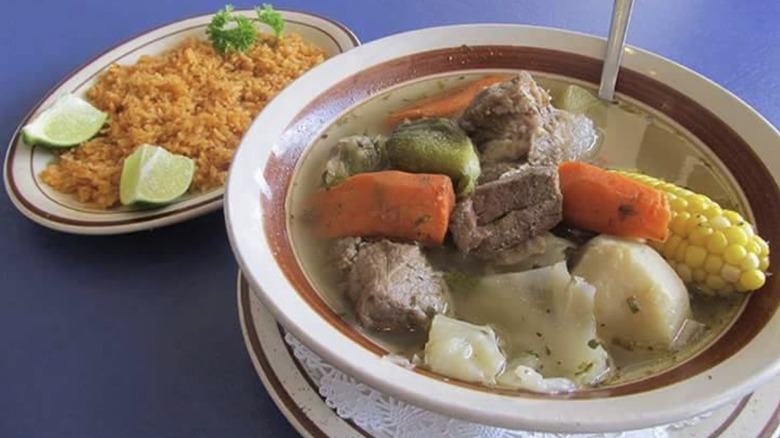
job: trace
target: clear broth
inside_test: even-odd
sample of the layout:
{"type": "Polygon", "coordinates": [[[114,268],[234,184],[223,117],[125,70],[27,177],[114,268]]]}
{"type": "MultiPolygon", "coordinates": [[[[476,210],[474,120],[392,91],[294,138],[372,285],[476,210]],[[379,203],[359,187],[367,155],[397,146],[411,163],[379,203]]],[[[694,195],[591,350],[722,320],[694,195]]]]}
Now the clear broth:
{"type": "MultiPolygon", "coordinates": [[[[297,258],[315,289],[331,308],[359,331],[390,352],[410,356],[421,349],[426,335],[391,335],[365,331],[356,321],[350,306],[337,287],[340,278],[327,264],[327,243],[313,236],[303,220],[306,199],[321,186],[321,175],[330,150],[341,138],[355,134],[390,135],[382,122],[389,112],[419,98],[435,94],[484,74],[483,73],[437,77],[397,87],[379,94],[348,111],[322,133],[318,139],[301,157],[288,198],[289,224],[291,239],[297,258]]],[[[592,107],[586,114],[596,123],[600,140],[590,160],[605,167],[635,169],[706,195],[724,207],[746,213],[744,198],[721,164],[699,142],[668,118],[627,99],[620,99],[617,105],[592,107]]],[[[613,346],[608,349],[615,366],[614,373],[605,385],[626,383],[652,375],[681,363],[697,354],[717,339],[733,322],[744,307],[745,299],[706,298],[692,295],[691,306],[696,320],[708,326],[706,332],[683,350],[674,352],[642,349],[629,349],[613,346]]],[[[534,72],[533,77],[555,97],[568,85],[573,83],[594,91],[591,85],[534,72]]],[[[455,257],[442,257],[441,251],[427,249],[428,254],[434,265],[451,267],[459,260],[455,257]]],[[[491,266],[469,262],[469,271],[488,272],[491,266]]],[[[453,292],[455,312],[462,298],[453,292]]],[[[503,328],[495,327],[500,334],[503,328]]]]}

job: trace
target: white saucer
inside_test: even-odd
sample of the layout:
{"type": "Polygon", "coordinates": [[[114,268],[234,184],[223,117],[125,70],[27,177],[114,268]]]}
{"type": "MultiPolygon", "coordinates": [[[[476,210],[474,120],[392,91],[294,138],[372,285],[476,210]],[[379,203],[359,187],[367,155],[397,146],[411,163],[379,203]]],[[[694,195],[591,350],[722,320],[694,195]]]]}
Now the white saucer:
{"type": "MultiPolygon", "coordinates": [[[[357,424],[361,420],[343,419],[327,403],[339,408],[338,402],[320,395],[321,389],[311,375],[313,367],[322,366],[323,362],[286,333],[265,308],[239,272],[237,289],[239,315],[246,345],[253,363],[264,385],[281,411],[300,434],[308,438],[388,438],[393,425],[383,424],[376,428],[357,424]]],[[[474,430],[480,431],[479,436],[494,438],[632,438],[636,437],[667,438],[779,438],[780,432],[780,377],[758,391],[737,402],[723,407],[703,418],[670,427],[615,434],[561,435],[507,430],[470,424],[468,438],[474,437],[474,430]]],[[[407,411],[425,415],[429,413],[393,400],[394,404],[407,411]]],[[[363,391],[374,391],[343,375],[343,380],[353,382],[354,386],[363,391]]],[[[454,423],[467,424],[458,420],[448,420],[454,423]]],[[[461,425],[457,430],[465,430],[461,425]]]]}

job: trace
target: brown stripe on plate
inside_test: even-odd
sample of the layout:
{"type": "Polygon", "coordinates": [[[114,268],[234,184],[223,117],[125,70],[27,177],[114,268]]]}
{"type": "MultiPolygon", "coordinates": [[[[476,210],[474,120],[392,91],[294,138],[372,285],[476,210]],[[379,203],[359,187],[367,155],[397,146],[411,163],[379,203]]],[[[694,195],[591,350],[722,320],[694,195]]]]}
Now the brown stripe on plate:
{"type": "Polygon", "coordinates": [[[772,438],[780,426],[780,404],[778,404],[770,420],[764,427],[757,438],[772,438]]]}
{"type": "MultiPolygon", "coordinates": [[[[223,195],[212,197],[211,191],[193,196],[208,198],[187,207],[140,217],[118,220],[89,221],[77,220],[56,215],[40,209],[23,195],[16,183],[13,170],[17,147],[21,144],[21,128],[26,125],[49,97],[60,90],[65,83],[100,58],[126,44],[167,26],[171,26],[183,21],[209,16],[212,14],[200,14],[154,27],[136,36],[125,39],[100,53],[69,73],[44,95],[25,116],[16,129],[8,149],[5,169],[9,186],[15,198],[28,210],[35,215],[50,221],[66,225],[95,228],[109,227],[146,222],[202,208],[208,205],[222,203],[223,195]]],[[[106,62],[104,67],[86,78],[66,92],[72,93],[102,73],[112,65],[140,50],[163,39],[198,28],[205,28],[209,23],[201,23],[164,34],[141,45],[106,62]]],[[[298,13],[321,19],[337,27],[344,32],[356,47],[360,44],[355,34],[339,22],[317,14],[291,9],[282,8],[277,11],[298,13]]],[[[33,175],[34,185],[47,199],[65,209],[93,214],[111,214],[117,211],[96,212],[72,207],[63,203],[52,197],[40,187],[38,179],[33,175]]],[[[313,25],[295,20],[286,19],[287,22],[318,31],[327,36],[339,49],[339,53],[346,51],[334,36],[325,30],[313,25]]],[[[34,153],[32,150],[29,165],[32,174],[34,153]]],[[[249,11],[249,9],[239,9],[239,11],[249,11]]]]}
{"type": "MultiPolygon", "coordinates": [[[[306,416],[306,414],[293,399],[270,365],[257,335],[257,331],[254,320],[252,318],[250,294],[253,293],[244,275],[240,274],[239,282],[241,310],[244,316],[248,336],[252,350],[258,358],[264,373],[271,383],[274,391],[281,397],[293,403],[282,401],[287,409],[298,419],[300,415],[306,416]],[[263,366],[264,362],[268,367],[263,366]]],[[[723,422],[714,429],[708,438],[717,438],[727,431],[730,427],[744,411],[753,395],[751,394],[742,399],[723,422]]],[[[300,361],[294,354],[290,344],[284,342],[288,354],[298,370],[313,391],[325,402],[325,398],[319,393],[319,388],[309,377],[300,361]]],[[[773,414],[756,438],[770,438],[780,423],[780,405],[779,403],[773,414]]],[[[355,424],[352,420],[340,418],[355,430],[368,438],[373,436],[369,433],[355,424]]],[[[306,428],[312,435],[316,436],[317,431],[322,432],[312,421],[305,423],[299,421],[302,427],[306,428]],[[313,428],[309,429],[310,424],[313,428]]],[[[283,327],[277,323],[279,333],[283,340],[286,333],[283,327]]]]}
{"type": "Polygon", "coordinates": [[[296,421],[315,438],[328,438],[328,435],[319,428],[298,406],[292,397],[287,391],[273,370],[257,335],[257,331],[253,321],[249,299],[249,287],[243,275],[241,275],[240,285],[241,289],[241,306],[243,310],[247,336],[252,349],[264,374],[267,378],[274,392],[278,395],[281,402],[290,413],[295,417],[296,421]]]}
{"type": "MultiPolygon", "coordinates": [[[[556,74],[597,84],[602,61],[580,55],[548,49],[511,46],[462,46],[425,52],[399,58],[380,64],[348,77],[317,97],[296,116],[277,141],[276,149],[284,151],[269,158],[264,174],[271,189],[271,197],[262,196],[265,231],[272,251],[281,269],[302,298],[331,325],[350,339],[377,355],[385,355],[386,351],[351,327],[329,308],[308,281],[295,258],[286,226],[288,214],[285,203],[297,161],[323,128],[330,125],[347,109],[390,87],[409,81],[437,74],[450,73],[455,74],[477,69],[524,69],[556,74]]],[[[737,133],[711,112],[683,94],[656,80],[631,70],[622,68],[616,90],[670,117],[697,137],[725,164],[744,192],[755,214],[758,228],[765,239],[771,242],[780,242],[780,192],[772,176],[754,152],[737,133]]],[[[448,379],[447,382],[476,390],[538,398],[590,399],[641,393],[679,382],[706,371],[735,354],[753,339],[774,315],[780,305],[780,284],[770,275],[763,289],[752,294],[742,314],[731,329],[706,350],[679,366],[645,379],[616,386],[584,390],[569,394],[545,395],[516,390],[499,389],[448,379]]],[[[414,369],[419,373],[444,381],[443,377],[421,369],[414,369]]],[[[780,262],[775,251],[770,254],[772,268],[780,262]]]]}

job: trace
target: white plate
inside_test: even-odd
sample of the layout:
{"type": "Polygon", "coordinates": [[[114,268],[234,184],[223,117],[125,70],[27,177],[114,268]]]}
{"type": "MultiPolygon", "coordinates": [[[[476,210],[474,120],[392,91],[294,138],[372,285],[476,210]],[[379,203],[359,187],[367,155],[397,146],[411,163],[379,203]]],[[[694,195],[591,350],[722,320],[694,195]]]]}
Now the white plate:
{"type": "MultiPolygon", "coordinates": [[[[39,101],[19,125],[10,143],[4,165],[5,186],[13,203],[25,216],[42,225],[56,230],[79,234],[117,234],[174,224],[219,209],[222,204],[224,189],[218,189],[206,193],[188,196],[177,202],[162,208],[141,210],[122,208],[102,210],[87,207],[69,195],[58,193],[41,181],[38,175],[55,156],[45,147],[29,147],[21,142],[20,129],[62,94],[67,93],[83,96],[94,83],[97,77],[111,65],[116,63],[124,65],[135,63],[142,55],[155,55],[170,49],[189,37],[205,38],[205,29],[213,15],[208,14],[182,20],[151,30],[108,49],[68,75],[39,101]]],[[[342,24],[310,13],[280,10],[287,23],[285,31],[296,33],[326,51],[330,58],[360,44],[357,37],[342,24]]],[[[250,16],[253,11],[240,11],[250,16]]]]}
{"type": "MultiPolygon", "coordinates": [[[[382,426],[375,428],[358,418],[342,418],[329,406],[317,383],[309,374],[311,369],[323,366],[310,352],[302,356],[315,364],[300,359],[293,353],[302,351],[285,341],[286,332],[272,317],[239,273],[237,288],[239,316],[246,345],[253,363],[264,385],[279,408],[299,433],[306,437],[370,438],[385,438],[399,434],[398,425],[386,419],[392,415],[378,410],[372,418],[386,420],[379,422],[382,426]]],[[[691,421],[689,425],[680,425],[623,433],[622,438],[650,437],[659,438],[770,438],[780,436],[780,377],[761,389],[698,420],[691,421]]],[[[508,438],[583,438],[582,435],[549,435],[461,424],[460,420],[450,419],[450,428],[464,431],[470,438],[477,429],[484,436],[508,438]]],[[[389,401],[398,405],[403,414],[395,417],[405,418],[406,427],[399,432],[409,437],[411,428],[417,421],[429,421],[439,415],[408,406],[388,397],[382,403],[389,401]],[[414,413],[415,419],[410,419],[409,412],[414,413]]],[[[616,434],[605,435],[596,434],[586,438],[616,437],[616,434]]],[[[333,371],[332,367],[325,365],[328,370],[333,371]]],[[[356,409],[364,413],[365,409],[356,409]]]]}

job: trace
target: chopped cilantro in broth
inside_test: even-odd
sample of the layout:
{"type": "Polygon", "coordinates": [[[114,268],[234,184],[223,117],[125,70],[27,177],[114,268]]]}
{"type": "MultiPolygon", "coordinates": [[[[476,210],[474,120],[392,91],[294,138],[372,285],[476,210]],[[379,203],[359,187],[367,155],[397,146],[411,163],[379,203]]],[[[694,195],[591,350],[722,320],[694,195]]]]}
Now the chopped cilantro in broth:
{"type": "MultiPolygon", "coordinates": [[[[297,257],[314,287],[330,306],[358,329],[390,352],[402,354],[411,359],[413,354],[421,351],[425,342],[425,333],[409,337],[369,333],[359,327],[349,305],[339,291],[338,278],[326,256],[327,244],[312,235],[303,218],[307,217],[305,200],[321,186],[323,169],[332,148],[340,138],[358,134],[373,135],[390,133],[383,122],[389,112],[423,96],[432,95],[482,75],[467,74],[434,78],[374,95],[371,99],[342,116],[319,134],[300,160],[287,201],[291,216],[289,224],[293,246],[297,257]]],[[[596,124],[600,139],[599,149],[592,161],[603,166],[615,168],[636,169],[707,195],[725,207],[744,211],[739,193],[708,156],[695,143],[669,124],[633,105],[621,101],[619,105],[591,107],[586,113],[596,124]]],[[[629,345],[617,346],[609,339],[592,339],[587,346],[593,349],[604,347],[609,351],[615,372],[606,384],[616,384],[643,378],[685,361],[711,343],[732,323],[743,307],[745,299],[708,298],[692,295],[691,304],[695,319],[706,326],[705,330],[683,350],[674,352],[629,345]]],[[[459,318],[478,325],[484,321],[470,320],[457,312],[467,296],[479,293],[479,275],[501,272],[501,268],[488,263],[462,260],[451,248],[425,248],[426,255],[435,269],[442,271],[453,297],[453,311],[459,318]]],[[[532,351],[513,351],[505,339],[508,334],[504,327],[493,326],[509,361],[521,356],[554,357],[556,353],[547,347],[532,351]]],[[[566,86],[566,82],[535,74],[536,81],[551,91],[554,104],[556,94],[566,86]]],[[[643,310],[639,300],[630,298],[622,304],[639,316],[643,310]]],[[[588,373],[594,363],[581,363],[577,369],[579,373],[588,373]]],[[[629,206],[619,214],[629,216],[636,213],[629,206]]],[[[431,219],[421,215],[417,222],[421,225],[431,219]]],[[[532,336],[544,337],[544,333],[531,333],[532,336]]]]}
{"type": "Polygon", "coordinates": [[[629,297],[626,301],[631,313],[635,314],[640,312],[641,311],[641,307],[636,297],[632,296],[633,297],[629,297]]]}

